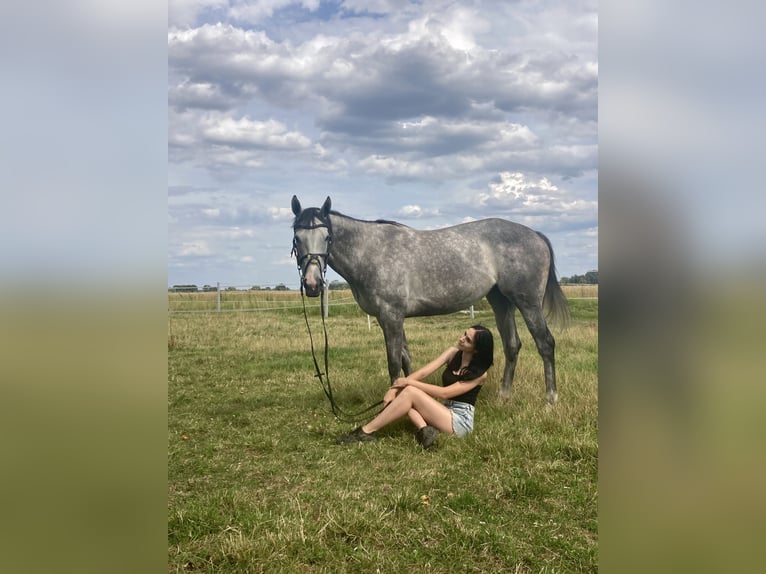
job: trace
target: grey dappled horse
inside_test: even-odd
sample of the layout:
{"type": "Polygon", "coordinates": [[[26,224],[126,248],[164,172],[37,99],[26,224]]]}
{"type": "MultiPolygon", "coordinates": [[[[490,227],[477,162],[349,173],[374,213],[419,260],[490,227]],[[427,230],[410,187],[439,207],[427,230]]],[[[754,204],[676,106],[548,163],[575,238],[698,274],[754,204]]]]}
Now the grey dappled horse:
{"type": "Polygon", "coordinates": [[[520,344],[515,321],[515,308],[519,309],[543,359],[547,400],[553,404],[557,399],[554,352],[555,342],[546,322],[542,307],[565,320],[569,315],[567,303],[556,277],[552,247],[546,236],[522,225],[496,218],[480,220],[435,230],[419,230],[391,221],[362,221],[331,210],[331,200],[328,196],[321,208],[302,208],[297,196],[292,197],[292,210],[295,215],[293,247],[305,292],[310,297],[317,297],[324,287],[327,264],[347,281],[359,306],[367,313],[377,318],[385,338],[389,374],[392,383],[404,371],[405,376],[411,373],[411,362],[404,329],[405,317],[445,314],[463,310],[486,296],[494,312],[506,359],[501,394],[510,395],[520,344]]]}

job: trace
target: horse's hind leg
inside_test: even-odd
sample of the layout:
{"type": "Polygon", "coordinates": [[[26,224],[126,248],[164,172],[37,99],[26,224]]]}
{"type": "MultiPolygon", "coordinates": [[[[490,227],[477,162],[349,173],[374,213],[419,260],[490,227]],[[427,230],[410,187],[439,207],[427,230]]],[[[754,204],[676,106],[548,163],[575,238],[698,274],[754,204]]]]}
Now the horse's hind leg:
{"type": "Polygon", "coordinates": [[[521,347],[521,342],[518,335],[515,319],[515,307],[511,300],[501,293],[495,286],[486,296],[493,309],[498,330],[502,341],[504,354],[506,359],[501,390],[501,396],[510,397],[516,367],[518,354],[521,347]]]}
{"type": "Polygon", "coordinates": [[[535,342],[543,361],[546,389],[546,397],[549,403],[554,404],[557,400],[557,393],[555,371],[555,359],[554,355],[555,345],[555,340],[548,327],[544,317],[542,306],[538,302],[530,303],[522,301],[517,301],[520,311],[535,342]]]}

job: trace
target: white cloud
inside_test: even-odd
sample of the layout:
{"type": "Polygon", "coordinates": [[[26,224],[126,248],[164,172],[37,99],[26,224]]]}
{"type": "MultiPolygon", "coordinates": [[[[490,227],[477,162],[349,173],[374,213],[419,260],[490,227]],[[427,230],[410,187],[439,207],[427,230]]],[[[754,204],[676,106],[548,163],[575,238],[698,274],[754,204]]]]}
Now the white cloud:
{"type": "Polygon", "coordinates": [[[402,5],[407,3],[400,0],[343,0],[341,5],[344,10],[354,13],[365,13],[386,14],[402,8],[402,5]]]}
{"type": "Polygon", "coordinates": [[[410,23],[407,37],[419,39],[423,38],[431,40],[435,36],[443,38],[450,47],[459,51],[469,51],[477,47],[475,37],[487,31],[489,27],[487,20],[479,15],[476,11],[463,6],[452,5],[443,10],[431,13],[420,19],[414,20],[410,23]]]}
{"type": "Polygon", "coordinates": [[[257,169],[265,166],[266,164],[262,157],[248,150],[234,150],[230,148],[220,148],[205,152],[208,168],[214,171],[229,168],[236,168],[257,169]]]}
{"type": "Polygon", "coordinates": [[[237,120],[229,117],[207,117],[201,123],[202,134],[209,141],[213,143],[234,146],[252,147],[273,150],[303,150],[311,147],[311,140],[299,132],[290,131],[281,123],[272,119],[264,121],[252,120],[246,117],[237,120]]]}
{"type": "Polygon", "coordinates": [[[228,14],[234,19],[250,23],[256,23],[273,15],[275,11],[292,5],[298,5],[310,11],[315,11],[319,8],[320,0],[234,0],[228,14]]]}
{"type": "Polygon", "coordinates": [[[422,219],[438,217],[442,214],[438,208],[426,208],[419,205],[409,204],[401,207],[397,212],[397,216],[403,219],[422,219]]]}
{"type": "MultiPolygon", "coordinates": [[[[572,175],[595,166],[593,154],[577,154],[583,134],[582,120],[594,122],[597,67],[592,60],[563,52],[524,51],[517,54],[485,49],[478,41],[493,21],[464,7],[447,6],[412,20],[401,30],[379,29],[369,33],[332,34],[340,25],[297,42],[273,40],[263,29],[247,29],[224,23],[204,25],[192,30],[171,30],[168,35],[169,61],[177,79],[170,91],[170,102],[180,111],[186,107],[225,110],[239,103],[256,102],[288,110],[299,109],[313,115],[322,130],[320,142],[314,144],[316,168],[328,171],[348,168],[356,155],[356,165],[365,172],[400,178],[439,178],[443,170],[439,157],[453,155],[446,163],[452,176],[476,169],[496,169],[509,162],[523,169],[542,169],[572,175]],[[542,139],[531,125],[508,118],[511,111],[518,118],[537,108],[557,115],[554,131],[542,139]],[[553,136],[556,140],[554,147],[546,144],[553,136]],[[573,133],[573,141],[567,142],[566,133],[573,133]]],[[[213,125],[199,115],[201,137],[215,144],[276,150],[304,149],[312,145],[310,137],[277,121],[223,118],[213,125]]],[[[239,165],[254,168],[268,164],[264,158],[211,154],[215,165],[239,165]]],[[[285,3],[254,4],[264,14],[285,3]]],[[[171,133],[170,141],[190,146],[189,138],[171,133]]],[[[595,136],[594,125],[584,134],[592,140],[595,136]]]]}
{"type": "Polygon", "coordinates": [[[431,115],[397,123],[398,128],[383,136],[389,144],[403,150],[416,150],[426,155],[443,155],[479,147],[510,149],[522,149],[539,144],[539,139],[528,126],[507,122],[495,122],[467,119],[436,118],[431,115]]]}
{"type": "Polygon", "coordinates": [[[251,229],[244,229],[237,227],[233,227],[227,229],[217,230],[214,235],[222,239],[231,241],[234,240],[245,239],[249,239],[255,237],[255,232],[251,229]]]}
{"type": "Polygon", "coordinates": [[[247,30],[226,24],[205,25],[193,30],[174,30],[169,33],[169,58],[173,68],[195,75],[195,81],[224,81],[229,89],[247,89],[280,105],[325,101],[340,112],[360,113],[381,100],[388,103],[386,114],[399,113],[399,117],[418,115],[442,107],[466,110],[474,102],[494,101],[505,110],[520,106],[554,106],[566,110],[575,105],[594,105],[593,90],[573,90],[595,84],[597,70],[592,61],[563,53],[526,52],[518,54],[499,53],[476,46],[467,55],[462,44],[474,44],[466,30],[482,28],[457,12],[451,21],[446,22],[430,17],[412,22],[407,31],[390,33],[380,31],[363,35],[352,33],[341,36],[320,35],[296,44],[272,41],[262,30],[247,30]],[[439,89],[438,97],[417,102],[418,95],[436,94],[439,89]],[[460,39],[456,48],[447,40],[447,36],[460,39]],[[405,108],[400,98],[412,96],[405,108]]]}
{"type": "Polygon", "coordinates": [[[269,207],[268,212],[271,219],[275,221],[291,221],[294,216],[292,212],[291,208],[285,207],[269,207]]]}
{"type": "Polygon", "coordinates": [[[216,112],[202,112],[191,110],[180,111],[169,110],[169,159],[173,164],[192,163],[204,165],[211,173],[221,173],[228,170],[257,169],[276,163],[276,154],[292,154],[292,158],[300,157],[307,161],[323,158],[327,153],[321,144],[313,143],[310,138],[299,131],[290,130],[282,123],[274,119],[254,120],[246,116],[238,119],[216,112]]]}
{"type": "Polygon", "coordinates": [[[178,109],[194,108],[207,109],[228,109],[233,107],[239,102],[238,98],[225,94],[221,85],[210,82],[192,82],[187,79],[174,86],[169,89],[168,98],[169,103],[174,107],[178,109]]]}
{"type": "Polygon", "coordinates": [[[228,0],[168,0],[168,25],[172,27],[186,27],[194,25],[198,15],[205,10],[218,9],[229,5],[228,0]]]}
{"type": "Polygon", "coordinates": [[[194,25],[198,17],[216,11],[238,21],[253,24],[272,16],[274,12],[292,5],[299,5],[311,11],[315,11],[319,8],[320,0],[168,0],[168,12],[169,26],[182,28],[194,25]]]}
{"type": "Polygon", "coordinates": [[[561,190],[548,179],[544,177],[534,180],[519,172],[501,172],[497,181],[492,182],[488,185],[489,191],[478,194],[477,199],[479,205],[496,208],[501,208],[522,215],[540,215],[545,214],[564,217],[579,213],[594,217],[597,209],[597,203],[579,198],[565,191],[561,190]]]}
{"type": "Polygon", "coordinates": [[[504,172],[499,175],[500,181],[489,184],[493,196],[497,197],[505,195],[511,195],[517,198],[524,196],[527,192],[535,190],[541,190],[545,192],[555,192],[559,189],[543,176],[538,182],[529,181],[524,174],[517,172],[504,172]]]}
{"type": "Polygon", "coordinates": [[[211,255],[211,251],[206,241],[202,240],[195,240],[197,241],[183,242],[181,243],[176,256],[183,257],[195,257],[211,255]]]}
{"type": "Polygon", "coordinates": [[[406,205],[400,208],[399,213],[401,216],[409,218],[414,217],[416,218],[421,216],[423,212],[419,206],[415,205],[406,205]]]}

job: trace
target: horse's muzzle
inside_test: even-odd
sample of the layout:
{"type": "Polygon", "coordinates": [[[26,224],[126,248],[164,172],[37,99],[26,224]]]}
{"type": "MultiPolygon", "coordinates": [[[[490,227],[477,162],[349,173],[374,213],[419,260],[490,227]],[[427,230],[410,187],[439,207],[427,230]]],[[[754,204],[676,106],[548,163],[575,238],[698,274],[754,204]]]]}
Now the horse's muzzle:
{"type": "Polygon", "coordinates": [[[315,285],[310,287],[309,285],[304,282],[304,291],[307,297],[317,297],[321,294],[322,290],[322,284],[315,285]]]}
{"type": "Polygon", "coordinates": [[[324,286],[324,279],[321,266],[317,260],[313,260],[307,265],[302,279],[304,291],[308,297],[316,297],[320,295],[324,286]]]}

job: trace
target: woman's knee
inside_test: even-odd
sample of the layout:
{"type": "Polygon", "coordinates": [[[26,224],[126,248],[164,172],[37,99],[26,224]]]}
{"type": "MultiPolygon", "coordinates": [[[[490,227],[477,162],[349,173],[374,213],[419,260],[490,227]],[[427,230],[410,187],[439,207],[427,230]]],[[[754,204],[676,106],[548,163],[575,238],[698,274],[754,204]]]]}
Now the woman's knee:
{"type": "Polygon", "coordinates": [[[426,395],[427,397],[427,393],[416,387],[412,386],[405,386],[401,393],[409,397],[421,396],[426,395]]]}

